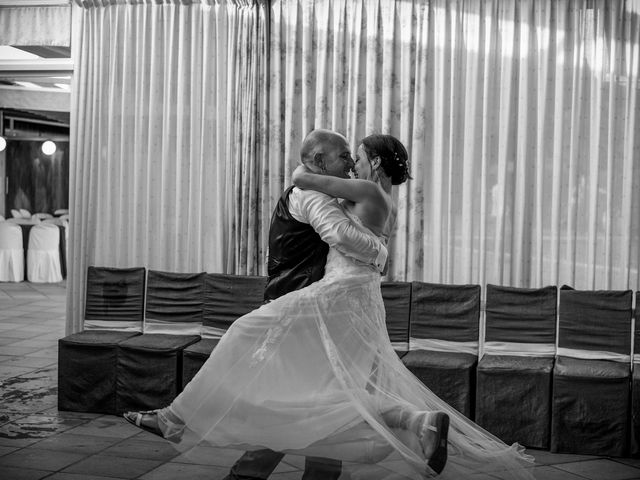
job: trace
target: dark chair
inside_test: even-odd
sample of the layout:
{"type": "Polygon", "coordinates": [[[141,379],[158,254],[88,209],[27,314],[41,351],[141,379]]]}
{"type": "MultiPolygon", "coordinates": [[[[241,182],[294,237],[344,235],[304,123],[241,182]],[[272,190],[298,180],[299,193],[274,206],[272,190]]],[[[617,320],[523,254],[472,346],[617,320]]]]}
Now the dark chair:
{"type": "Polygon", "coordinates": [[[381,289],[386,315],[386,325],[390,340],[395,350],[399,357],[403,357],[409,351],[409,333],[411,302],[411,282],[382,282],[381,289]]]}
{"type": "Polygon", "coordinates": [[[473,409],[475,402],[475,384],[478,355],[478,345],[480,306],[480,285],[449,285],[412,282],[410,325],[410,350],[402,359],[407,368],[438,396],[469,418],[473,418],[473,409]]]}
{"type": "Polygon", "coordinates": [[[624,456],[629,454],[630,408],[630,368],[632,291],[581,291],[564,288],[560,290],[558,344],[558,354],[553,372],[551,443],[551,452],[624,456]]]}
{"type": "Polygon", "coordinates": [[[631,413],[631,457],[640,458],[640,303],[640,292],[636,292],[635,297],[636,297],[635,310],[634,351],[632,369],[632,390],[631,413]]]}
{"type": "Polygon", "coordinates": [[[482,358],[478,362],[475,419],[478,424],[509,444],[516,442],[529,447],[548,449],[550,435],[552,370],[554,365],[556,333],[557,289],[554,285],[538,289],[529,289],[490,285],[486,286],[486,306],[485,339],[482,358]]]}
{"type": "Polygon", "coordinates": [[[182,389],[182,355],[184,348],[200,340],[200,336],[195,334],[194,326],[202,324],[204,273],[177,273],[152,271],[148,272],[145,319],[145,325],[149,324],[153,325],[152,331],[162,331],[167,333],[147,333],[127,340],[118,344],[117,395],[117,412],[144,410],[164,407],[172,402],[182,389]],[[180,325],[185,325],[184,334],[181,334],[180,325]]]}
{"type": "Polygon", "coordinates": [[[116,382],[117,346],[122,342],[140,334],[143,318],[145,283],[145,268],[110,268],[93,266],[88,268],[86,286],[84,331],[70,335],[59,340],[58,383],[58,410],[114,414],[116,410],[116,382]]]}
{"type": "Polygon", "coordinates": [[[204,297],[202,339],[186,348],[183,353],[183,386],[189,382],[200,369],[226,331],[236,319],[257,308],[262,304],[267,277],[261,276],[246,276],[223,274],[206,274],[204,281],[204,297]]]}

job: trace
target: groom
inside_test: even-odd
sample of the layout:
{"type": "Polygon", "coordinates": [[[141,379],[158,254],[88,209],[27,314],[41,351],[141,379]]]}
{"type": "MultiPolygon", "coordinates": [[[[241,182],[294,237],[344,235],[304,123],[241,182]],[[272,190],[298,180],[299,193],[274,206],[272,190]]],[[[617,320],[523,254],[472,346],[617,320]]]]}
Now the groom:
{"type": "MultiPolygon", "coordinates": [[[[357,229],[344,214],[335,198],[312,190],[301,190],[296,187],[289,187],[282,195],[272,215],[269,234],[268,280],[264,297],[267,302],[291,291],[299,289],[323,278],[327,255],[330,246],[359,261],[375,265],[382,273],[387,257],[387,250],[381,242],[357,229]]],[[[349,179],[349,172],[354,165],[346,138],[336,132],[318,129],[308,134],[301,145],[301,161],[313,172],[349,179]]],[[[224,480],[266,480],[283,457],[283,453],[266,449],[246,452],[232,467],[230,473],[224,480]]],[[[306,457],[303,480],[336,480],[341,474],[341,461],[311,457],[306,457]]]]}

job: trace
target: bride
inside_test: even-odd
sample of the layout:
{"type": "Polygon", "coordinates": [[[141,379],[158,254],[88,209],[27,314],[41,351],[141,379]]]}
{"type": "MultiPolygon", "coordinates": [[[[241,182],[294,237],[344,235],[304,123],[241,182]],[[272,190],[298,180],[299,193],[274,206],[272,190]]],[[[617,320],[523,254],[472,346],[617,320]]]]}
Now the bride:
{"type": "MultiPolygon", "coordinates": [[[[125,413],[126,420],[169,439],[182,451],[202,442],[210,445],[244,450],[265,448],[290,454],[342,460],[343,477],[357,479],[419,479],[431,477],[462,479],[479,472],[504,471],[509,479],[531,479],[531,460],[519,445],[508,446],[444,403],[405,368],[392,347],[385,327],[385,313],[380,288],[380,275],[374,267],[357,262],[330,248],[323,278],[305,288],[288,293],[235,321],[199,372],[169,407],[157,411],[125,413]]],[[[345,179],[312,173],[305,165],[297,167],[292,182],[300,188],[317,190],[343,200],[342,207],[359,230],[387,241],[395,224],[396,208],[392,200],[392,187],[409,179],[408,156],[404,145],[391,135],[372,135],[363,139],[356,152],[355,179],[345,179]]]]}

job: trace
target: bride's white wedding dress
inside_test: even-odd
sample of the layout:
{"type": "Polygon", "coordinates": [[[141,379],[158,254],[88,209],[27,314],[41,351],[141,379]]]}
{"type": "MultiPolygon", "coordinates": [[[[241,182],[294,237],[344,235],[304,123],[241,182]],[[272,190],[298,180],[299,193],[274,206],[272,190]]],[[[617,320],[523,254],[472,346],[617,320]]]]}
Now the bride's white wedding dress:
{"type": "MultiPolygon", "coordinates": [[[[200,443],[243,450],[265,448],[292,454],[340,459],[343,463],[343,478],[382,479],[420,479],[431,474],[415,434],[406,430],[388,427],[383,414],[399,406],[415,411],[443,410],[450,416],[448,463],[439,478],[463,479],[480,472],[511,470],[505,479],[534,478],[526,467],[532,465],[518,445],[508,446],[461,415],[436,396],[405,368],[392,347],[385,326],[385,313],[380,288],[380,275],[373,267],[361,265],[331,248],[328,256],[324,278],[306,288],[289,293],[240,318],[231,326],[200,371],[168,408],[160,411],[159,422],[164,434],[183,450],[200,443]]],[[[372,233],[353,218],[364,231],[372,233]]]]}

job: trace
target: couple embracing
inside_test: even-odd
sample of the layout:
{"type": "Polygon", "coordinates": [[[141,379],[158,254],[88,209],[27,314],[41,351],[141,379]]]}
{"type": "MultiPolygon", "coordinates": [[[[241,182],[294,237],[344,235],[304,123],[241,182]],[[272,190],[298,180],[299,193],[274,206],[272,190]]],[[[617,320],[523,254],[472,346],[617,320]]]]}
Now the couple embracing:
{"type": "Polygon", "coordinates": [[[227,479],[267,479],[285,454],[306,456],[303,480],[378,479],[466,478],[476,472],[494,468],[511,471],[511,478],[532,478],[525,468],[530,461],[518,445],[508,446],[448,406],[406,369],[392,347],[385,327],[385,313],[380,288],[380,274],[385,270],[387,258],[386,242],[392,232],[397,217],[391,189],[409,179],[408,154],[401,142],[390,135],[371,135],[362,140],[353,161],[349,144],[341,134],[326,130],[313,130],[301,144],[301,165],[293,172],[293,184],[282,195],[272,216],[269,237],[268,279],[264,305],[234,322],[198,373],[169,407],[149,412],[125,413],[127,420],[172,441],[181,451],[201,443],[247,450],[232,468],[227,479]]]}

